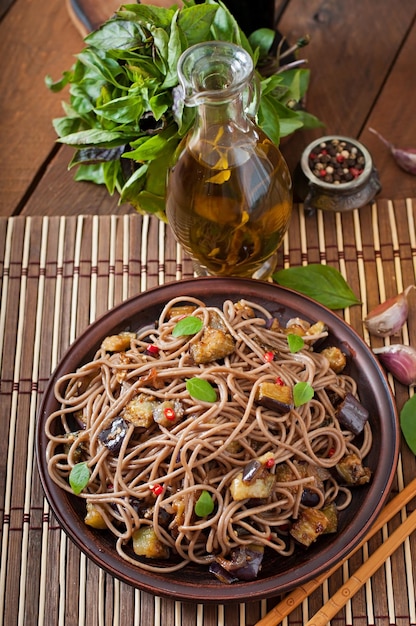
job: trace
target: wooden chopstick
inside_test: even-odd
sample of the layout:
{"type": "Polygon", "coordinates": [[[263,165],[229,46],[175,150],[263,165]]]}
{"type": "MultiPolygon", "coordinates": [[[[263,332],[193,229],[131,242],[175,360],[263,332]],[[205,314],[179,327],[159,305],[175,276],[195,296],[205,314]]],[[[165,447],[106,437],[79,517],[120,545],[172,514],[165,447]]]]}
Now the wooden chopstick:
{"type": "Polygon", "coordinates": [[[415,529],[416,525],[416,509],[409,516],[372,555],[358,569],[324,605],[311,619],[306,622],[305,626],[325,626],[331,618],[335,616],[338,612],[348,601],[382,565],[415,529]]]}
{"type": "MultiPolygon", "coordinates": [[[[363,539],[345,558],[330,569],[317,577],[292,591],[280,602],[263,618],[254,625],[256,626],[276,626],[309,596],[314,591],[324,583],[333,573],[368,541],[373,536],[397,513],[411,500],[416,496],[416,477],[384,507],[374,524],[363,539]]],[[[413,512],[409,517],[372,556],[371,559],[376,555],[381,548],[385,548],[390,540],[396,533],[403,532],[403,527],[414,514],[413,512]]],[[[410,529],[409,533],[402,538],[392,550],[389,555],[387,554],[374,571],[378,570],[377,569],[404,540],[410,533],[412,529],[410,529]]],[[[322,622],[308,622],[309,626],[316,625],[322,622]]],[[[344,605],[350,599],[351,595],[345,598],[344,605]]],[[[329,618],[325,617],[323,624],[327,623],[329,618]]],[[[371,576],[375,572],[371,572],[367,578],[371,576]]],[[[365,563],[369,563],[370,559],[365,563]]]]}

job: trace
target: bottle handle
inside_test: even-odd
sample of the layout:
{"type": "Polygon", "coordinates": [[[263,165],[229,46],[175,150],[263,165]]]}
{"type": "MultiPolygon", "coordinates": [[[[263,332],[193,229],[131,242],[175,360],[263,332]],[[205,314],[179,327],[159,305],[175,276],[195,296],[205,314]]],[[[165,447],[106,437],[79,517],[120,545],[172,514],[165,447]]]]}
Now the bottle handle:
{"type": "Polygon", "coordinates": [[[244,110],[247,115],[252,118],[256,117],[258,110],[260,101],[261,89],[260,81],[258,76],[254,71],[253,74],[248,82],[247,88],[244,93],[243,97],[244,101],[244,110]]]}

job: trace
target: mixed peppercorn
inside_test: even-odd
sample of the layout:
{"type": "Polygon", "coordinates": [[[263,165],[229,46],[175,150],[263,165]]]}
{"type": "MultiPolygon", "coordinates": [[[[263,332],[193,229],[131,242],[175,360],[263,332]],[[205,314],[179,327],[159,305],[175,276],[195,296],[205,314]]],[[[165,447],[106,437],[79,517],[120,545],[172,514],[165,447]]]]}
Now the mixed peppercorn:
{"type": "Polygon", "coordinates": [[[316,145],[312,150],[308,156],[308,163],[310,168],[314,175],[322,181],[336,185],[347,183],[357,178],[361,175],[365,165],[365,157],[358,147],[347,141],[335,138],[329,141],[324,141],[316,145]]]}

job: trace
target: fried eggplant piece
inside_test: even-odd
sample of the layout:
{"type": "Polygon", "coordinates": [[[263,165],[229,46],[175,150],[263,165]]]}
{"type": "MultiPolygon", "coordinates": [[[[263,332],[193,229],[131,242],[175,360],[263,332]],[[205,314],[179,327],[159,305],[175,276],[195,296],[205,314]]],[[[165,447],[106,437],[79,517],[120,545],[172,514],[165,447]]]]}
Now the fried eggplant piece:
{"type": "Polygon", "coordinates": [[[292,388],[286,385],[282,385],[270,382],[261,382],[257,389],[255,399],[257,403],[276,412],[281,415],[282,415],[290,411],[293,407],[293,403],[292,388]]]}
{"type": "Polygon", "coordinates": [[[329,521],[326,515],[321,510],[312,508],[306,508],[301,512],[299,517],[293,524],[290,530],[290,535],[299,543],[306,547],[308,547],[317,540],[317,538],[325,532],[329,524],[329,521]]]}
{"type": "Polygon", "coordinates": [[[339,517],[338,510],[334,502],[332,502],[325,505],[321,510],[328,519],[328,525],[325,530],[323,534],[336,533],[338,529],[338,519],[339,517]]]}
{"type": "Polygon", "coordinates": [[[360,434],[364,428],[365,424],[369,418],[369,412],[365,408],[349,391],[337,409],[336,417],[341,425],[356,435],[360,434]]]}
{"type": "Polygon", "coordinates": [[[169,559],[169,548],[160,541],[155,532],[153,526],[142,526],[133,533],[133,551],[139,556],[144,556],[153,559],[169,559]]]}
{"type": "Polygon", "coordinates": [[[195,311],[197,307],[194,305],[178,305],[171,308],[168,313],[168,318],[171,319],[178,316],[182,317],[191,315],[195,311]]]}
{"type": "Polygon", "coordinates": [[[370,481],[372,473],[370,469],[364,466],[358,455],[354,453],[351,453],[344,456],[336,466],[337,472],[347,485],[358,486],[366,484],[370,481]]]}
{"type": "Polygon", "coordinates": [[[344,369],[346,365],[346,356],[338,347],[333,346],[325,348],[321,352],[321,354],[326,357],[329,362],[331,369],[337,374],[341,373],[344,369]]]}
{"type": "MultiPolygon", "coordinates": [[[[311,482],[304,485],[302,496],[302,505],[316,507],[320,500],[319,492],[324,493],[324,485],[323,481],[328,479],[331,476],[327,469],[319,467],[310,463],[300,462],[295,461],[294,464],[301,478],[311,477],[311,482]]],[[[276,479],[277,483],[294,482],[298,477],[292,469],[287,463],[280,463],[276,468],[276,479]]],[[[298,487],[294,486],[286,487],[291,493],[296,494],[298,487]]]]}
{"type": "Polygon", "coordinates": [[[233,499],[237,501],[251,498],[260,499],[269,498],[276,480],[275,474],[270,473],[270,468],[274,466],[274,457],[272,453],[267,453],[261,457],[249,461],[243,470],[236,475],[231,484],[230,489],[233,499]]]}
{"type": "Polygon", "coordinates": [[[157,404],[153,397],[150,397],[145,394],[139,394],[127,403],[123,411],[122,416],[127,422],[131,422],[135,427],[148,428],[154,423],[153,412],[157,404]]]}
{"type": "Polygon", "coordinates": [[[222,571],[215,568],[210,569],[211,573],[214,573],[221,581],[228,582],[227,578],[223,575],[225,571],[233,575],[233,580],[229,582],[234,582],[234,577],[238,580],[250,581],[256,579],[261,568],[264,554],[264,546],[255,544],[250,544],[241,546],[231,551],[231,559],[226,559],[220,556],[217,557],[216,562],[222,569],[222,571]]]}
{"type": "Polygon", "coordinates": [[[190,348],[190,353],[193,359],[196,364],[203,364],[222,359],[232,353],[235,348],[235,342],[231,334],[221,329],[208,326],[204,331],[201,340],[193,344],[190,348]]]}
{"type": "Polygon", "coordinates": [[[101,514],[101,513],[98,509],[91,501],[87,500],[86,505],[86,515],[84,519],[84,523],[96,529],[102,530],[108,528],[101,514]]]}
{"type": "Polygon", "coordinates": [[[116,335],[107,336],[103,341],[101,345],[101,348],[109,352],[119,352],[127,350],[130,348],[131,341],[136,338],[136,334],[131,332],[122,332],[116,335]]]}

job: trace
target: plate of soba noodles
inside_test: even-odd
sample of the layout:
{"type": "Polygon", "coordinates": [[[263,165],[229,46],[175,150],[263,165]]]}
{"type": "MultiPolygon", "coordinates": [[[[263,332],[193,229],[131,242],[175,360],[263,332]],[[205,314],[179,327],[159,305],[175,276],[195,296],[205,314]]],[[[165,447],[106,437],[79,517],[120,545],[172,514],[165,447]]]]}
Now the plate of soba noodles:
{"type": "Polygon", "coordinates": [[[48,502],[66,534],[92,561],[117,578],[143,591],[184,601],[211,602],[235,602],[260,599],[280,594],[324,572],[347,556],[368,531],[388,497],[397,466],[399,446],[397,410],[388,382],[374,355],[357,332],[338,315],[303,295],[275,284],[250,279],[204,277],[169,283],[146,291],[118,305],[89,326],[67,350],[48,383],[38,415],[36,438],[38,467],[48,502]]]}

